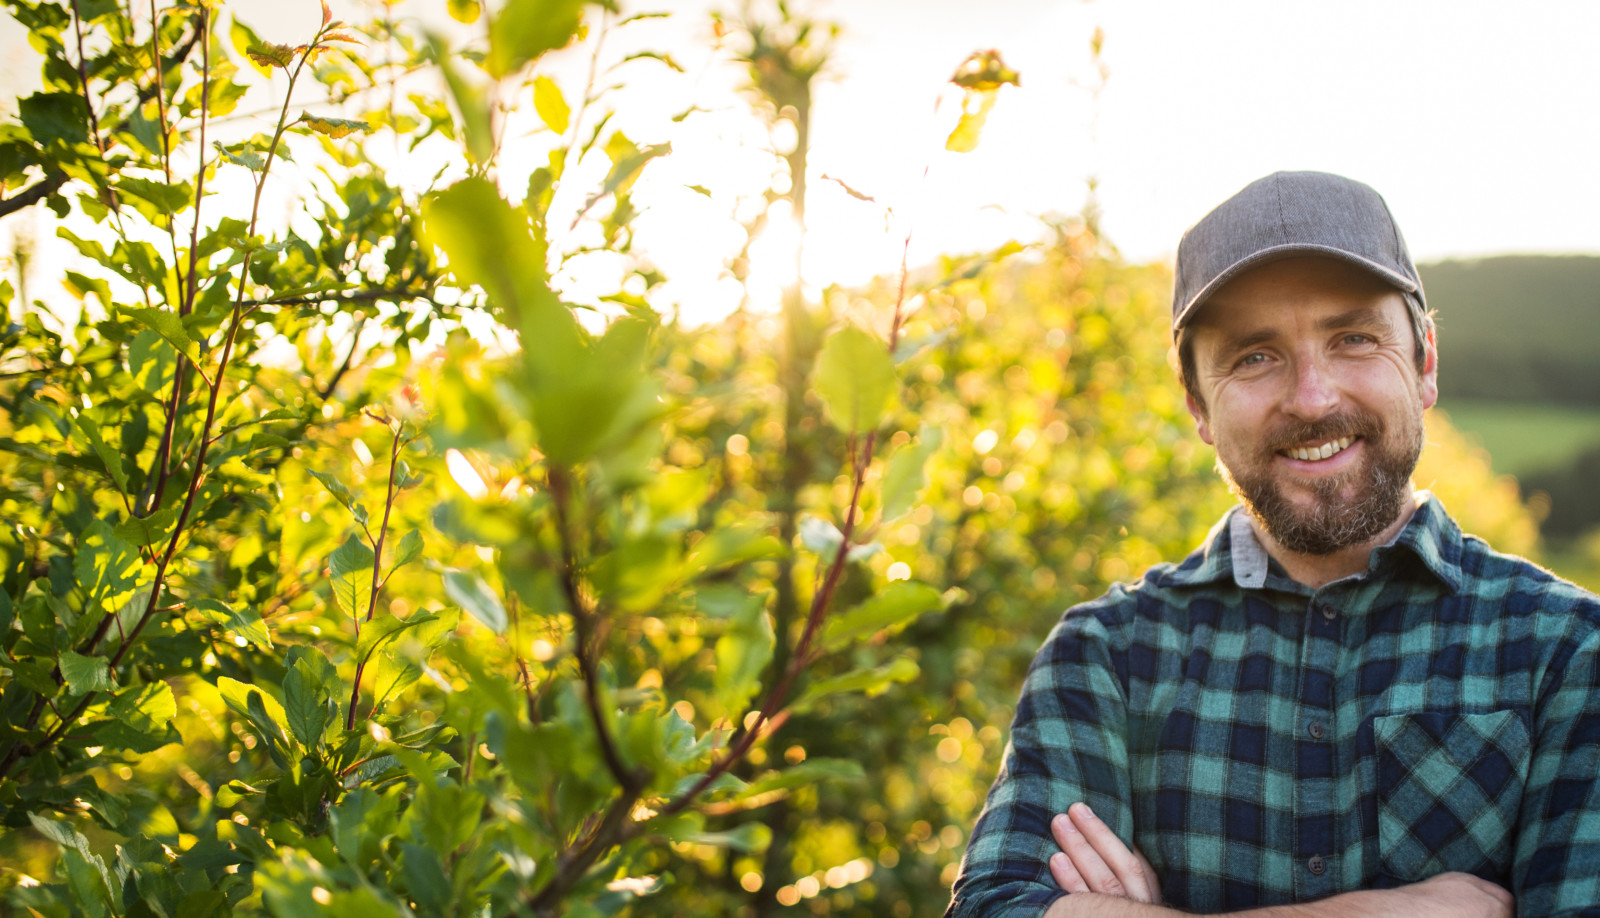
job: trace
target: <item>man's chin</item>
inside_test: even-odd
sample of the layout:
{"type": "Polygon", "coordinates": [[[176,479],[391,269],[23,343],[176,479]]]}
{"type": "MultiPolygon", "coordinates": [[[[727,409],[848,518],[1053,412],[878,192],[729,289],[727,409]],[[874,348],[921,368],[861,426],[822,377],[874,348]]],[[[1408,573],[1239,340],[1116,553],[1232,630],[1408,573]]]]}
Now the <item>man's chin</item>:
{"type": "Polygon", "coordinates": [[[1234,494],[1238,496],[1260,529],[1282,548],[1301,554],[1323,556],[1372,542],[1401,516],[1409,496],[1409,475],[1399,479],[1363,467],[1346,475],[1304,483],[1265,473],[1236,478],[1224,467],[1220,469],[1234,494]]]}

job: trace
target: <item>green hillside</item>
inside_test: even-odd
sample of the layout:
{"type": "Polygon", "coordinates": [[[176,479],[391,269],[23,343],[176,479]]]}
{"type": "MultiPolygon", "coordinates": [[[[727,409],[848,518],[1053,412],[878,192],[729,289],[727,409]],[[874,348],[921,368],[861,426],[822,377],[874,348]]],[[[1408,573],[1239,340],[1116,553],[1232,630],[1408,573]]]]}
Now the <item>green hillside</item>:
{"type": "Polygon", "coordinates": [[[1600,407],[1456,398],[1441,398],[1440,406],[1458,428],[1475,436],[1489,453],[1495,472],[1523,478],[1565,468],[1579,455],[1600,445],[1600,407]]]}
{"type": "Polygon", "coordinates": [[[1600,406],[1600,261],[1600,256],[1553,256],[1517,255],[1419,265],[1429,306],[1436,310],[1441,351],[1440,384],[1443,398],[1469,398],[1600,406]]]}

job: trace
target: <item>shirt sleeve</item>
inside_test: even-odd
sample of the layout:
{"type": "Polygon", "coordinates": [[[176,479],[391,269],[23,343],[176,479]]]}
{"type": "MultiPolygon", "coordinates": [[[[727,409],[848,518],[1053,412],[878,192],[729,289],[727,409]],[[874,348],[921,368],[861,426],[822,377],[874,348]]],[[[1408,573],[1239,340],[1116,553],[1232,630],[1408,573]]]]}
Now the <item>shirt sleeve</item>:
{"type": "Polygon", "coordinates": [[[1534,714],[1535,744],[1523,797],[1513,890],[1519,914],[1569,918],[1600,918],[1600,626],[1600,605],[1581,601],[1568,620],[1587,629],[1581,639],[1567,639],[1547,670],[1546,685],[1534,714]]]}
{"type": "Polygon", "coordinates": [[[1053,630],[1029,667],[1000,771],[974,829],[954,886],[946,918],[975,918],[979,916],[1038,916],[1064,893],[1049,874],[1048,858],[1060,849],[1051,835],[1050,820],[1076,802],[1083,801],[1126,842],[1132,839],[1131,784],[1126,736],[1126,647],[1117,648],[1121,615],[1131,608],[1132,600],[1120,585],[1100,601],[1071,609],[1053,630]]]}

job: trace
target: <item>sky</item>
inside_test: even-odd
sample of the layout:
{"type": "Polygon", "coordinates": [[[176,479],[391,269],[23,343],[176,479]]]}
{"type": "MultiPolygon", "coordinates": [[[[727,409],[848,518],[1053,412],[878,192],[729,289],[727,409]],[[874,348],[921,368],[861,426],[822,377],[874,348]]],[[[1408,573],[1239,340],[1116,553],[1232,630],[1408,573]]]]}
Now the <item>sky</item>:
{"type": "MultiPolygon", "coordinates": [[[[1600,252],[1600,4],[1590,2],[1342,1],[1016,0],[793,0],[792,7],[842,28],[815,96],[804,274],[809,285],[854,284],[895,269],[908,231],[912,263],[1042,237],[1041,216],[1079,212],[1090,175],[1096,178],[1105,234],[1129,260],[1170,260],[1182,231],[1240,186],[1277,169],[1325,169],[1368,182],[1386,196],[1418,260],[1532,252],[1600,252]],[[959,155],[941,149],[959,108],[959,92],[946,80],[968,53],[996,48],[1022,83],[1002,90],[976,151],[959,155]],[[1103,83],[1090,56],[1090,36],[1103,30],[1103,83]],[[853,199],[824,174],[877,198],[874,205],[853,199]]],[[[671,19],[639,23],[610,40],[611,58],[642,46],[669,50],[685,73],[634,63],[619,124],[640,142],[672,141],[675,155],[650,166],[639,186],[639,246],[674,280],[664,293],[708,317],[729,308],[739,294],[722,270],[742,239],[733,218],[748,216],[750,193],[770,180],[772,138],[738,112],[737,72],[715,48],[708,13],[738,6],[701,0],[627,6],[628,10],[673,9],[671,19]],[[676,124],[666,117],[692,103],[711,110],[676,124]]],[[[269,39],[292,40],[318,20],[316,0],[235,0],[227,5],[269,39]]],[[[781,219],[756,253],[755,299],[772,301],[787,278],[795,230],[781,219]]],[[[0,86],[26,86],[29,54],[14,23],[0,26],[0,86]]],[[[590,49],[573,48],[549,58],[550,71],[567,87],[582,83],[590,49]]],[[[509,192],[543,157],[508,154],[503,171],[509,192]]],[[[399,8],[448,28],[439,0],[406,0],[399,8]]],[[[396,173],[431,176],[435,163],[423,155],[389,162],[396,173]]],[[[337,16],[356,12],[335,0],[337,16]]]]}

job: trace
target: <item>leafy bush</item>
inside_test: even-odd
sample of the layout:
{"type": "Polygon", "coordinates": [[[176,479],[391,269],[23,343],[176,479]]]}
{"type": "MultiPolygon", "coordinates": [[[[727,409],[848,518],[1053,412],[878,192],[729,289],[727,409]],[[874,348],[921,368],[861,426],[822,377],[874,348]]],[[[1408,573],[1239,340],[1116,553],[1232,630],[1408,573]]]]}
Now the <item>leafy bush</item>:
{"type": "MultiPolygon", "coordinates": [[[[935,914],[999,754],[1021,670],[1059,610],[1194,544],[1226,504],[1165,363],[1165,272],[1121,263],[1080,222],[1064,221],[1035,249],[951,259],[905,296],[897,282],[694,330],[661,320],[652,304],[660,277],[631,250],[632,184],[666,150],[611,129],[606,91],[563,89],[537,65],[581,30],[625,27],[568,0],[513,0],[490,17],[469,0],[450,8],[488,38],[456,51],[402,22],[319,23],[304,46],[270,45],[202,3],[131,20],[112,4],[7,1],[45,55],[44,86],[0,132],[1,216],[43,202],[85,264],[62,278],[81,306],[64,316],[0,283],[0,296],[19,318],[0,339],[0,808],[0,888],[9,909],[88,915],[762,913],[806,899],[816,912],[935,914]],[[548,154],[518,198],[507,197],[500,143],[517,96],[533,98],[548,154]],[[565,303],[553,278],[596,247],[627,267],[604,312],[565,303]],[[392,182],[372,151],[448,148],[457,166],[446,186],[420,193],[392,182]],[[272,130],[235,136],[221,118],[270,89],[272,130]],[[467,333],[484,313],[516,337],[508,349],[467,333]],[[290,175],[309,200],[274,222],[290,175]],[[588,161],[605,171],[596,188],[571,178],[588,161]]],[[[771,116],[804,122],[826,31],[787,19],[770,29],[743,24],[753,87],[771,116]]],[[[1008,72],[995,58],[965,72],[972,103],[952,145],[968,146],[1008,72]]],[[[800,200],[805,144],[783,157],[800,200]]]]}

